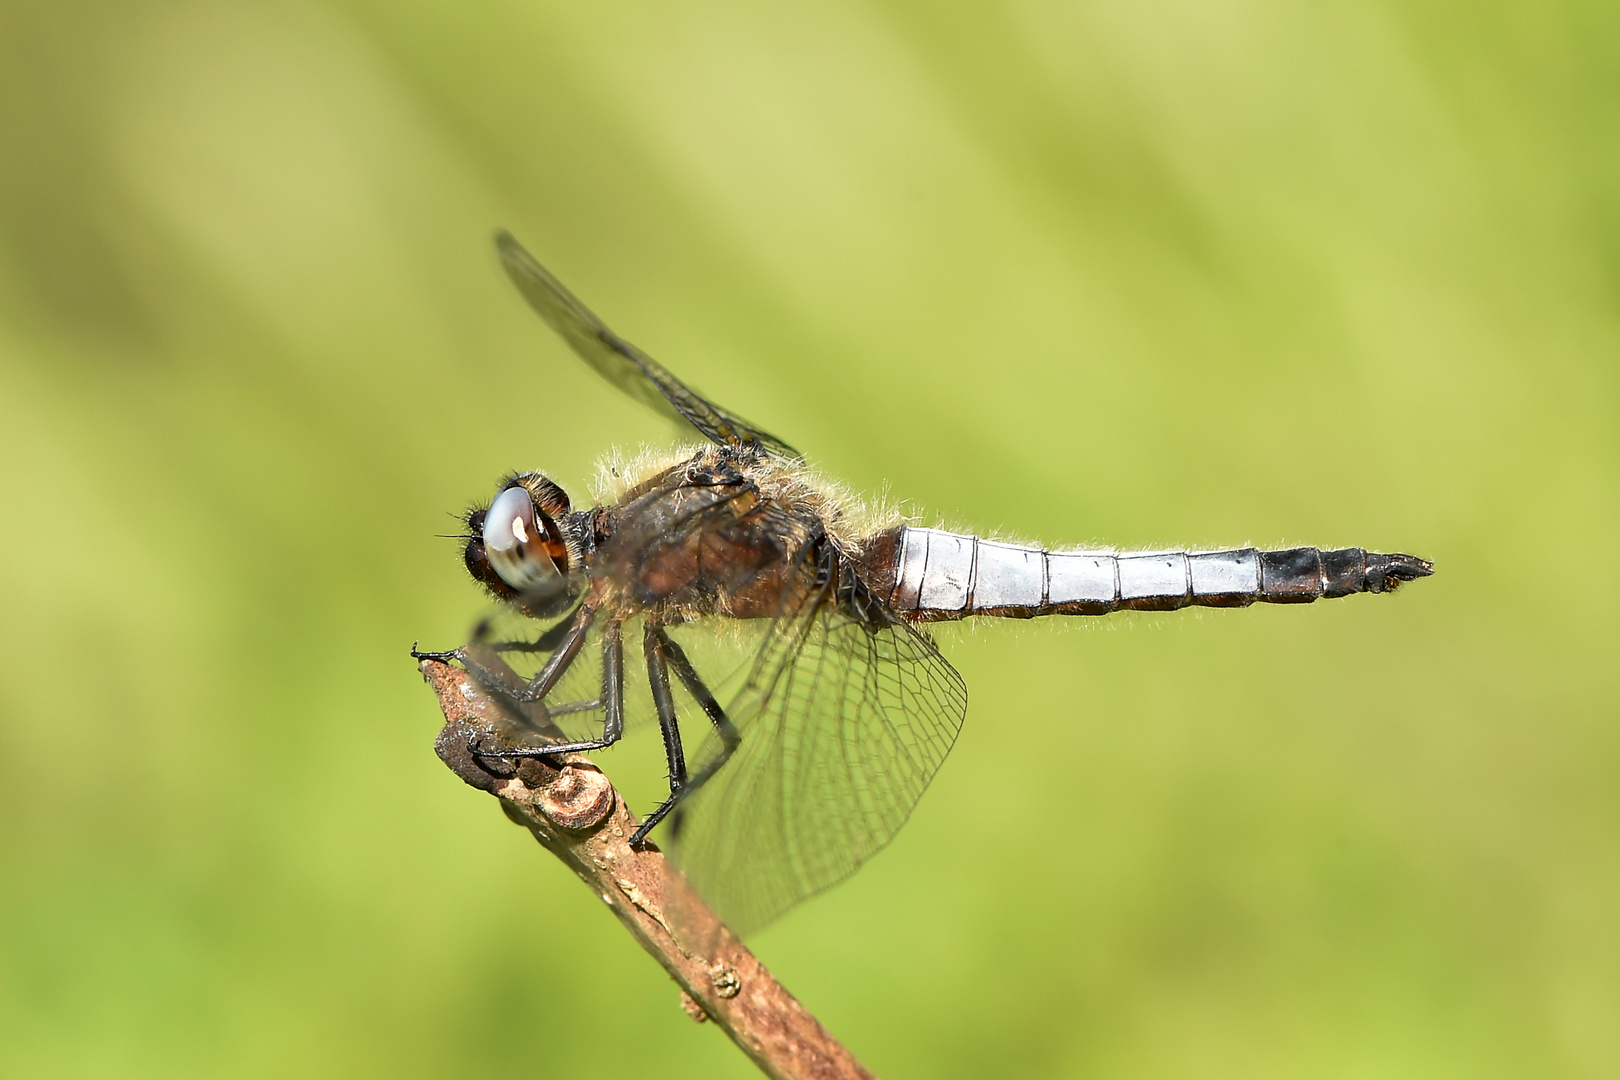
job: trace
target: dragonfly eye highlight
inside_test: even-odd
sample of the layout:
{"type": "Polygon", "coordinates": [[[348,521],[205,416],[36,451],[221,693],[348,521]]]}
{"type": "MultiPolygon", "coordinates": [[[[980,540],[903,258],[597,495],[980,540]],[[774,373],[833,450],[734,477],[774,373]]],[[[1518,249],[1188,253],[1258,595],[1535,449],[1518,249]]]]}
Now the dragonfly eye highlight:
{"type": "Polygon", "coordinates": [[[530,592],[557,577],[566,561],[565,550],[549,518],[537,511],[530,493],[521,486],[513,485],[500,493],[485,513],[481,529],[483,554],[489,565],[508,586],[519,592],[530,592]]]}

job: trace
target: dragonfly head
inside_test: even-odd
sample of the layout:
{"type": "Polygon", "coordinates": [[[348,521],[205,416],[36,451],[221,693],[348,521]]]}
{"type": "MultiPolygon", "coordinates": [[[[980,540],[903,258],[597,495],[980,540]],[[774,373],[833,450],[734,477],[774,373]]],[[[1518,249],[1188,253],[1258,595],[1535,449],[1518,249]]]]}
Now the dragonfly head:
{"type": "Polygon", "coordinates": [[[538,473],[517,475],[505,482],[488,508],[475,508],[466,515],[467,537],[463,557],[470,574],[500,598],[524,604],[526,600],[565,592],[567,579],[578,558],[578,541],[569,535],[570,503],[562,489],[538,473]]]}

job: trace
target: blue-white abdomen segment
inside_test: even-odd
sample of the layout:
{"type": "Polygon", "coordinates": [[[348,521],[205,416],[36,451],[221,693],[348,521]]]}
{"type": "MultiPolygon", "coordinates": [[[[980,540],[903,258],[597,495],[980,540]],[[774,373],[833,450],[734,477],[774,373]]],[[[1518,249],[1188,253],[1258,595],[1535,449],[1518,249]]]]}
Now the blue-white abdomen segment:
{"type": "Polygon", "coordinates": [[[1236,597],[1251,597],[1259,595],[1261,584],[1259,552],[1254,548],[1188,554],[1190,583],[1193,596],[1201,597],[1231,596],[1236,597]]]}
{"type": "Polygon", "coordinates": [[[1180,606],[1190,597],[1190,581],[1186,554],[1181,552],[1125,554],[1117,557],[1120,583],[1119,597],[1121,601],[1155,601],[1164,606],[1180,606]]]}
{"type": "Polygon", "coordinates": [[[925,540],[923,548],[924,573],[919,594],[919,605],[925,608],[944,610],[963,610],[967,604],[974,565],[974,549],[978,543],[975,537],[937,532],[925,540]]]}
{"type": "Polygon", "coordinates": [[[1048,593],[1042,605],[1081,606],[1098,606],[1110,610],[1118,595],[1119,579],[1117,560],[1110,554],[1093,552],[1050,553],[1042,551],[1041,555],[1048,568],[1048,593]]]}
{"type": "Polygon", "coordinates": [[[973,579],[973,603],[976,610],[1038,606],[1044,602],[1044,551],[1009,544],[982,540],[975,546],[976,558],[973,579]]]}
{"type": "Polygon", "coordinates": [[[897,532],[894,584],[889,604],[924,619],[953,619],[976,614],[1026,617],[1049,614],[1104,614],[1118,610],[1170,610],[1185,606],[1242,606],[1255,602],[1294,603],[1361,592],[1386,592],[1400,582],[1428,574],[1430,565],[1411,556],[1370,553],[1356,548],[1323,551],[1308,547],[1265,552],[1250,548],[1203,552],[1056,552],[931,529],[903,527],[897,532]]]}

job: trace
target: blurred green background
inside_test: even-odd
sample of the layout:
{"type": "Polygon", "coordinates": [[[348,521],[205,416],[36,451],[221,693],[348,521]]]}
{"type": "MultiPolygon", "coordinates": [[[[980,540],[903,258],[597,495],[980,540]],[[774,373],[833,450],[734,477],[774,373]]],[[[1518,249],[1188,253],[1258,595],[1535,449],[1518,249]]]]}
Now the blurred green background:
{"type": "Polygon", "coordinates": [[[741,1054],[678,1009],[676,989],[569,875],[431,755],[439,714],[406,649],[457,642],[481,606],[456,557],[451,516],[512,468],[542,468],[580,497],[600,452],[667,440],[668,427],[598,381],[528,311],[495,266],[489,236],[506,225],[626,336],[861,491],[887,490],[925,521],[1070,545],[1355,544],[1434,557],[1440,574],[1393,599],[958,630],[944,644],[973,691],[969,726],[899,841],[853,880],[758,935],[756,951],[883,1077],[1596,1077],[1620,1074],[1620,624],[1613,557],[1620,517],[1620,9],[1611,3],[1212,2],[697,4],[64,3],[0,6],[0,866],[0,1073],[17,1077],[752,1076],[741,1054]]]}

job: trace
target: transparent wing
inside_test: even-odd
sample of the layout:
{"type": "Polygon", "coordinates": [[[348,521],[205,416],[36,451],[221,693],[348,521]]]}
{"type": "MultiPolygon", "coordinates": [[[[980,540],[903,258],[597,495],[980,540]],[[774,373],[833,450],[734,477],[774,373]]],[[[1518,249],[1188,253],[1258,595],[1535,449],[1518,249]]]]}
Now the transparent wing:
{"type": "MultiPolygon", "coordinates": [[[[747,682],[727,709],[742,738],[734,753],[681,806],[664,832],[669,852],[699,892],[739,934],[759,928],[800,901],[843,880],[892,839],[908,817],[955,741],[966,712],[966,685],[925,634],[903,623],[862,617],[835,588],[836,575],[810,570],[809,582],[771,626],[747,682]]],[[[708,739],[696,760],[713,763],[724,750],[717,735],[708,739]]]]}
{"type": "Polygon", "coordinates": [[[535,312],[582,358],[609,381],[631,397],[672,418],[688,422],[705,437],[721,445],[754,443],[776,456],[795,460],[801,455],[788,444],[696,394],[659,363],[611,331],[532,256],[514,237],[503,231],[496,235],[496,245],[504,268],[535,312]]]}

